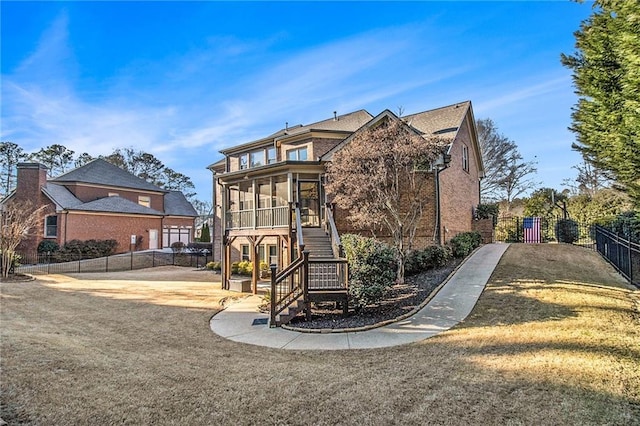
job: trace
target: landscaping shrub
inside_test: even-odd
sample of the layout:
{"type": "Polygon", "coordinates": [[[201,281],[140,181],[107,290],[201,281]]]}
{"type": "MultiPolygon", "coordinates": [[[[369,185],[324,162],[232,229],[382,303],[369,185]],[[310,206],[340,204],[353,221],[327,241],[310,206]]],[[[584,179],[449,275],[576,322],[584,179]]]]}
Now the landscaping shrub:
{"type": "Polygon", "coordinates": [[[85,241],[77,240],[72,240],[67,243],[55,253],[55,259],[61,262],[78,260],[79,259],[88,259],[109,256],[115,252],[118,244],[116,240],[95,240],[90,240],[85,241]]]}
{"type": "Polygon", "coordinates": [[[493,218],[493,223],[494,227],[496,226],[499,213],[499,208],[498,204],[479,204],[475,210],[476,218],[479,219],[487,219],[491,217],[493,218]]]}
{"type": "Polygon", "coordinates": [[[640,213],[629,211],[619,215],[613,220],[605,224],[605,226],[615,233],[635,241],[640,241],[640,213]]]}
{"type": "Polygon", "coordinates": [[[388,245],[374,239],[352,234],[346,234],[341,237],[344,250],[349,266],[349,293],[352,306],[359,310],[370,304],[378,303],[384,296],[387,289],[393,285],[396,277],[396,262],[394,250],[388,245]]]}
{"type": "Polygon", "coordinates": [[[444,246],[430,246],[422,250],[416,250],[409,253],[405,266],[405,271],[406,275],[412,275],[435,268],[443,266],[452,258],[451,248],[444,246]]]}
{"type": "Polygon", "coordinates": [[[569,219],[558,219],[558,220],[555,226],[555,233],[557,241],[561,243],[567,243],[571,244],[579,239],[579,230],[578,225],[575,220],[569,219]]]}
{"type": "Polygon", "coordinates": [[[425,254],[424,259],[421,267],[425,270],[444,266],[453,257],[452,252],[450,248],[446,246],[431,246],[424,249],[425,254]]]}
{"type": "Polygon", "coordinates": [[[221,262],[213,261],[206,263],[206,269],[212,270],[215,271],[221,271],[221,262]]]}
{"type": "Polygon", "coordinates": [[[57,252],[60,248],[58,243],[52,240],[44,240],[39,243],[39,244],[37,248],[37,253],[57,252]]]}
{"type": "Polygon", "coordinates": [[[450,240],[448,244],[450,245],[452,252],[454,257],[465,257],[471,253],[474,249],[480,246],[482,241],[482,235],[478,232],[465,232],[457,235],[450,240]]]}
{"type": "Polygon", "coordinates": [[[186,246],[183,242],[179,241],[173,242],[170,246],[174,253],[180,253],[184,251],[186,247],[186,246]]]}
{"type": "Polygon", "coordinates": [[[242,261],[240,262],[233,262],[231,265],[231,273],[233,274],[244,275],[248,275],[248,276],[252,275],[253,270],[253,266],[251,262],[249,261],[242,261]]]}

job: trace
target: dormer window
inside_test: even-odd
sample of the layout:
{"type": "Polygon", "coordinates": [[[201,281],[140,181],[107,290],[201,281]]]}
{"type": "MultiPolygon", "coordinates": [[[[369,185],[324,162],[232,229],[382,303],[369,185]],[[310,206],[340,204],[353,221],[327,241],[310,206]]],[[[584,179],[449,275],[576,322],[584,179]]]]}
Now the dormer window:
{"type": "Polygon", "coordinates": [[[150,196],[144,196],[140,195],[142,196],[138,196],[138,204],[145,207],[150,208],[151,200],[150,201],[150,196]]]}
{"type": "Polygon", "coordinates": [[[306,161],[307,159],[307,147],[303,147],[301,148],[293,149],[287,151],[287,160],[294,161],[306,161]]]}

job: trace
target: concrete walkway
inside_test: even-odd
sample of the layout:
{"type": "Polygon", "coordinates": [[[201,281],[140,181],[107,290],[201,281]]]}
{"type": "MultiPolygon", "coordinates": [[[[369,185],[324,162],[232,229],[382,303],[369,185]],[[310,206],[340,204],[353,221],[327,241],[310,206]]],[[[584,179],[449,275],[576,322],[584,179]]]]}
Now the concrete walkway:
{"type": "Polygon", "coordinates": [[[366,331],[334,333],[306,333],[268,327],[268,314],[260,313],[257,308],[261,301],[261,296],[251,296],[229,306],[224,310],[212,317],[210,324],[212,331],[221,336],[234,341],[275,348],[295,350],[333,350],[378,348],[406,344],[429,338],[451,328],[466,318],[475,305],[494,269],[507,248],[509,244],[490,244],[482,247],[463,263],[456,272],[425,307],[409,318],[391,324],[366,331]]]}

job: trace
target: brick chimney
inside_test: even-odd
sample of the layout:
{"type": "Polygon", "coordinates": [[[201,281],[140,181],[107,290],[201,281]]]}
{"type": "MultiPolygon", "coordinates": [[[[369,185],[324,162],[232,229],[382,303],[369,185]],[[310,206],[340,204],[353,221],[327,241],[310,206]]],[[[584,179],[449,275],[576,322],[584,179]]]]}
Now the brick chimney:
{"type": "Polygon", "coordinates": [[[35,202],[36,202],[40,199],[41,189],[47,182],[47,167],[39,163],[17,163],[17,177],[16,198],[28,199],[35,202]]]}

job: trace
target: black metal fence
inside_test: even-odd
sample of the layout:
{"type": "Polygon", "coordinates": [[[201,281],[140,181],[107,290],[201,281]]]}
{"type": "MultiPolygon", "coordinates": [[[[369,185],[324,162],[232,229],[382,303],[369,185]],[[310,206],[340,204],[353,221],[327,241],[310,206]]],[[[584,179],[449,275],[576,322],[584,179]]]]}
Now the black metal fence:
{"type": "Polygon", "coordinates": [[[79,257],[75,261],[57,262],[54,256],[43,254],[37,254],[29,255],[21,254],[17,257],[14,270],[17,273],[36,273],[46,274],[92,272],[108,272],[132,270],[171,265],[200,268],[205,267],[208,262],[212,261],[211,253],[202,253],[154,251],[141,251],[89,259],[79,257]]]}
{"type": "Polygon", "coordinates": [[[595,229],[594,225],[580,223],[570,219],[556,218],[535,218],[512,217],[502,217],[497,219],[494,231],[494,242],[520,243],[529,242],[541,243],[558,242],[567,243],[591,248],[595,248],[595,229]]]}
{"type": "Polygon", "coordinates": [[[640,287],[640,243],[631,240],[623,236],[616,234],[605,228],[595,225],[595,230],[596,248],[599,253],[614,266],[616,270],[634,285],[640,287]]]}

